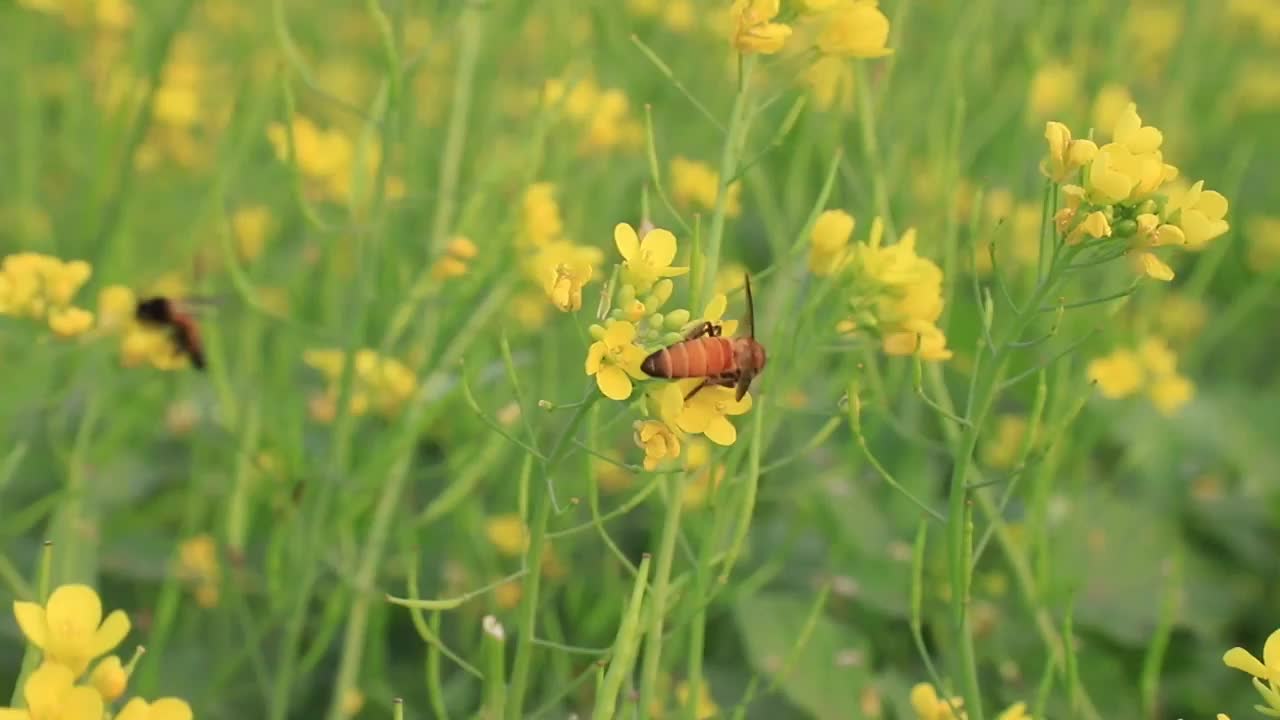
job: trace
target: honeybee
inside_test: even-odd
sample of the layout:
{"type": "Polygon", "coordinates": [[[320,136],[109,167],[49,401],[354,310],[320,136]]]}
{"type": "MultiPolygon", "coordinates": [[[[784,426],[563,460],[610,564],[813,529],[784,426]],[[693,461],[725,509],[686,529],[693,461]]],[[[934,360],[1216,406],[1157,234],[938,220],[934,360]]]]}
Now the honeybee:
{"type": "Polygon", "coordinates": [[[684,340],[650,354],[641,365],[642,371],[652,377],[671,379],[703,378],[702,382],[685,396],[686,401],[706,386],[734,387],[736,399],[741,400],[749,390],[752,380],[763,371],[767,360],[765,348],[755,340],[754,307],[749,276],[745,276],[745,286],[747,300],[746,335],[732,338],[721,337],[722,326],[705,321],[688,333],[684,340]]]}
{"type": "Polygon", "coordinates": [[[180,353],[187,356],[194,367],[202,372],[205,368],[205,360],[199,330],[194,317],[180,306],[178,302],[162,296],[158,296],[139,300],[135,312],[136,319],[141,323],[168,328],[172,341],[180,353]]]}

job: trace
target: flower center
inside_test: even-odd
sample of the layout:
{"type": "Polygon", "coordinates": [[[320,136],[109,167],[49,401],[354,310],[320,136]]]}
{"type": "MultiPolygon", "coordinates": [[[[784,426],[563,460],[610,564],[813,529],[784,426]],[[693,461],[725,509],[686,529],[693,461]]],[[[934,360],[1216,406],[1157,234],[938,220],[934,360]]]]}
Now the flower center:
{"type": "Polygon", "coordinates": [[[721,401],[717,401],[714,406],[717,413],[724,414],[727,408],[727,403],[721,401]]]}

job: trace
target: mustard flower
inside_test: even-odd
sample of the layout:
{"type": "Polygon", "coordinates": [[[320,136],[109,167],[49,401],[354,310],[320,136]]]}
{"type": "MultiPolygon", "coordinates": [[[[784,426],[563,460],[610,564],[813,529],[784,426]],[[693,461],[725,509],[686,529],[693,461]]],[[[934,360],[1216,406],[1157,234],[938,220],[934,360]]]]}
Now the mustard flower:
{"type": "Polygon", "coordinates": [[[1136,217],[1137,230],[1128,252],[1136,272],[1161,281],[1168,282],[1174,278],[1173,270],[1149,249],[1169,245],[1182,245],[1187,243],[1182,230],[1175,225],[1161,223],[1159,217],[1150,213],[1143,213],[1136,217]]]}
{"type": "Polygon", "coordinates": [[[1263,656],[1261,660],[1242,647],[1233,647],[1223,654],[1223,664],[1253,676],[1253,684],[1266,703],[1266,708],[1258,706],[1259,710],[1270,716],[1280,716],[1280,629],[1269,635],[1264,645],[1263,656]]]}
{"type": "Polygon", "coordinates": [[[1230,227],[1225,218],[1228,208],[1228,201],[1222,194],[1211,190],[1207,191],[1203,189],[1204,181],[1198,181],[1187,190],[1172,196],[1166,209],[1166,216],[1181,229],[1185,236],[1185,243],[1189,249],[1198,250],[1206,246],[1208,242],[1226,233],[1230,227]]]}
{"type": "Polygon", "coordinates": [[[1114,399],[1126,397],[1138,391],[1145,380],[1145,371],[1137,354],[1130,350],[1123,349],[1106,356],[1092,360],[1088,366],[1086,372],[1091,381],[1095,382],[1104,397],[1114,399]]]}
{"type": "Polygon", "coordinates": [[[922,360],[941,361],[950,359],[953,355],[952,351],[946,347],[947,340],[944,333],[931,322],[915,319],[905,322],[903,329],[885,334],[882,340],[882,348],[886,354],[896,356],[912,356],[918,352],[922,360]]]}
{"type": "MultiPolygon", "coordinates": [[[[673,200],[680,205],[694,205],[706,210],[714,209],[719,190],[719,174],[705,163],[688,159],[677,155],[671,162],[671,192],[673,200]]],[[[732,218],[740,214],[741,210],[739,199],[741,188],[741,181],[730,184],[728,188],[725,209],[726,216],[732,218]]]]}
{"type": "Polygon", "coordinates": [[[1048,147],[1048,156],[1040,165],[1042,173],[1057,183],[1062,183],[1079,168],[1090,163],[1098,151],[1096,144],[1087,139],[1073,140],[1070,129],[1064,124],[1057,122],[1047,122],[1045,130],[1045,137],[1048,147]]]}
{"type": "Polygon", "coordinates": [[[912,687],[909,696],[909,702],[916,715],[917,720],[959,720],[951,710],[951,706],[962,707],[963,699],[958,697],[952,698],[950,705],[946,700],[939,697],[936,690],[932,684],[921,682],[912,687]]]}
{"type": "Polygon", "coordinates": [[[1153,404],[1160,413],[1166,416],[1173,416],[1193,398],[1195,389],[1193,383],[1186,377],[1175,374],[1156,377],[1148,389],[1148,396],[1153,404]]]}
{"type": "Polygon", "coordinates": [[[243,261],[250,262],[258,258],[262,253],[265,243],[274,223],[270,208],[261,205],[239,208],[231,217],[231,229],[236,242],[237,253],[243,261]]]}
{"type": "Polygon", "coordinates": [[[540,285],[547,297],[557,309],[567,312],[581,306],[581,291],[594,275],[594,268],[604,261],[604,253],[599,248],[577,245],[567,240],[560,239],[543,244],[525,259],[524,267],[529,277],[540,285]]]}
{"type": "Polygon", "coordinates": [[[1051,62],[1040,67],[1032,78],[1028,95],[1028,108],[1033,118],[1042,118],[1052,116],[1076,104],[1079,93],[1079,75],[1074,69],[1061,62],[1051,62]]]}
{"type": "Polygon", "coordinates": [[[1126,172],[1132,167],[1132,154],[1126,147],[1112,144],[1108,144],[1097,151],[1090,164],[1086,183],[1087,197],[1091,202],[1102,205],[1113,205],[1127,199],[1139,180],[1126,172]]]}
{"type": "Polygon", "coordinates": [[[722,320],[723,315],[727,308],[727,297],[722,293],[716,293],[709,301],[699,318],[684,327],[689,330],[694,323],[698,325],[707,322],[720,326],[724,336],[733,336],[738,329],[739,321],[735,320],[722,320]]]}
{"type": "Polygon", "coordinates": [[[1247,261],[1250,270],[1257,273],[1269,272],[1280,265],[1280,217],[1262,216],[1252,218],[1247,222],[1246,235],[1248,240],[1247,261]]]}
{"type": "Polygon", "coordinates": [[[1112,83],[1102,87],[1095,98],[1091,110],[1091,120],[1094,128],[1114,128],[1119,120],[1121,115],[1132,102],[1132,98],[1128,88],[1122,85],[1112,83]]]}
{"type": "MultiPolygon", "coordinates": [[[[699,693],[694,710],[696,720],[712,720],[720,715],[720,709],[713,699],[708,682],[704,679],[699,686],[699,693]]],[[[675,694],[679,706],[685,707],[690,704],[692,697],[688,683],[682,681],[676,685],[675,694]]]]}
{"type": "Polygon", "coordinates": [[[179,546],[178,575],[193,584],[197,602],[201,607],[208,608],[215,607],[218,603],[220,588],[220,566],[215,539],[206,532],[183,541],[179,546]]]}
{"type": "Polygon", "coordinates": [[[634,440],[637,446],[645,450],[644,466],[646,470],[654,471],[661,463],[679,457],[681,449],[680,440],[675,430],[662,421],[658,420],[639,420],[634,425],[634,440]]]}
{"type": "Polygon", "coordinates": [[[0,708],[0,720],[102,720],[105,708],[102,696],[92,687],[75,685],[76,674],[66,666],[53,662],[46,661],[28,676],[23,687],[23,696],[26,705],[26,709],[0,708]]]}
{"type": "Polygon", "coordinates": [[[96,665],[90,676],[90,683],[102,696],[104,700],[111,702],[122,696],[126,690],[129,674],[118,656],[112,655],[105,658],[96,665]]]}
{"type": "Polygon", "coordinates": [[[858,58],[877,58],[892,54],[893,50],[886,47],[890,28],[890,21],[878,7],[878,0],[842,0],[833,6],[825,17],[826,23],[817,40],[818,49],[823,53],[858,58]]]}
{"type": "Polygon", "coordinates": [[[74,297],[91,275],[91,266],[83,261],[65,262],[57,258],[39,253],[24,252],[6,256],[0,266],[0,314],[43,320],[55,334],[61,337],[74,337],[87,331],[92,327],[94,316],[89,311],[73,306],[74,297]]]}
{"type": "Polygon", "coordinates": [[[983,444],[981,455],[984,464],[992,468],[1005,470],[1012,469],[1018,460],[1028,427],[1026,416],[1011,414],[1003,414],[998,417],[995,430],[991,440],[983,444]]]}
{"type": "Polygon", "coordinates": [[[193,720],[194,714],[189,704],[183,700],[171,697],[161,698],[151,702],[135,697],[125,704],[115,716],[114,720],[193,720]]]}
{"type": "Polygon", "coordinates": [[[554,273],[547,285],[546,290],[554,306],[562,312],[570,312],[579,310],[582,305],[582,289],[591,280],[593,272],[592,265],[585,263],[561,263],[556,266],[554,273]]]}
{"type": "Polygon", "coordinates": [[[852,64],[841,56],[826,56],[814,61],[804,72],[804,80],[817,109],[824,111],[836,108],[840,111],[847,113],[852,111],[854,106],[854,76],[852,64]]]}
{"type": "Polygon", "coordinates": [[[528,530],[522,518],[516,512],[488,518],[485,523],[485,536],[501,555],[515,557],[524,553],[528,545],[528,530]]]}
{"type": "Polygon", "coordinates": [[[1074,245],[1081,243],[1087,238],[1101,239],[1112,235],[1112,229],[1106,215],[1100,211],[1094,211],[1088,215],[1071,230],[1066,239],[1067,244],[1074,245]]]}
{"type": "Polygon", "coordinates": [[[817,276],[823,277],[832,275],[841,267],[847,256],[848,243],[856,225],[855,217],[841,210],[827,210],[820,214],[815,223],[811,235],[809,262],[810,271],[817,276]]]}
{"type": "Polygon", "coordinates": [[[43,651],[46,661],[66,666],[76,678],[83,674],[92,660],[107,653],[121,643],[130,629],[129,617],[121,610],[114,611],[103,620],[101,601],[97,592],[85,584],[68,584],[55,589],[44,606],[32,602],[14,601],[14,612],[18,625],[31,644],[43,651]]]}
{"type": "Polygon", "coordinates": [[[791,27],[785,24],[772,22],[779,12],[779,0],[735,0],[730,12],[737,18],[733,44],[740,52],[746,54],[773,54],[779,52],[792,32],[791,27]]]}
{"type": "Polygon", "coordinates": [[[593,325],[593,333],[597,333],[599,339],[590,346],[585,364],[586,375],[595,376],[600,392],[612,400],[625,400],[630,397],[632,390],[632,379],[641,380],[647,379],[640,367],[646,355],[643,349],[633,343],[636,336],[636,326],[628,321],[610,320],[604,329],[593,325]]]}
{"type": "Polygon", "coordinates": [[[539,247],[559,238],[564,230],[558,202],[555,197],[555,184],[544,182],[531,184],[525,191],[521,201],[521,213],[520,230],[517,241],[518,245],[525,248],[534,248],[539,247]]]}
{"type": "MultiPolygon", "coordinates": [[[[693,434],[703,434],[714,443],[724,446],[732,445],[737,439],[736,429],[727,417],[748,413],[753,403],[749,393],[740,400],[735,400],[735,388],[718,386],[706,386],[690,398],[684,400],[683,408],[677,420],[677,425],[681,431],[693,434]]],[[[682,393],[686,394],[702,383],[702,379],[689,379],[676,382],[682,393]]]]}
{"type": "Polygon", "coordinates": [[[677,249],[676,237],[669,231],[664,229],[654,229],[644,235],[643,241],[639,238],[634,228],[625,223],[618,223],[614,229],[614,239],[618,250],[624,259],[623,279],[641,292],[649,290],[661,278],[679,276],[688,273],[689,267],[672,267],[677,249]]]}
{"type": "Polygon", "coordinates": [[[1131,152],[1136,155],[1143,155],[1155,152],[1159,149],[1163,141],[1163,135],[1158,129],[1152,126],[1144,126],[1141,118],[1138,114],[1135,103],[1129,102],[1119,115],[1113,128],[1112,141],[1117,144],[1125,146],[1131,152]]]}

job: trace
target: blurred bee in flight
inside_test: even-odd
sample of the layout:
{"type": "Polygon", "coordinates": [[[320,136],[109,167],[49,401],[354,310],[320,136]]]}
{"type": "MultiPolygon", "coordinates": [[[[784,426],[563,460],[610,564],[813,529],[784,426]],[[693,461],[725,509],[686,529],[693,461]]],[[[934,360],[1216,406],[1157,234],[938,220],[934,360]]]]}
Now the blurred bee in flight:
{"type": "Polygon", "coordinates": [[[136,319],[141,323],[168,329],[171,339],[179,353],[186,356],[197,370],[205,370],[205,359],[199,329],[193,315],[181,302],[162,296],[144,298],[138,302],[135,313],[136,319]]]}
{"type": "Polygon", "coordinates": [[[745,287],[747,303],[746,327],[748,335],[731,338],[722,337],[722,326],[705,321],[687,334],[684,340],[650,354],[641,365],[642,371],[652,377],[671,379],[702,378],[702,382],[685,396],[686,401],[708,385],[736,388],[736,399],[741,400],[749,389],[752,381],[765,367],[767,356],[764,347],[755,340],[754,307],[749,276],[745,276],[745,287]]]}

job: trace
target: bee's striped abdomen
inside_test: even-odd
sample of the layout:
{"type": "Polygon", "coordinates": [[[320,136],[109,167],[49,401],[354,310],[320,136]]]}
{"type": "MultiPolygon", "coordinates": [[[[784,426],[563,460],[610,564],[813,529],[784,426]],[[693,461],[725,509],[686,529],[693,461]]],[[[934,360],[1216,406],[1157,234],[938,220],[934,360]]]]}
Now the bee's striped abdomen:
{"type": "Polygon", "coordinates": [[[671,378],[675,379],[682,378],[721,376],[736,371],[736,364],[730,338],[705,336],[684,341],[652,353],[643,361],[642,370],[651,377],[671,378]]]}

